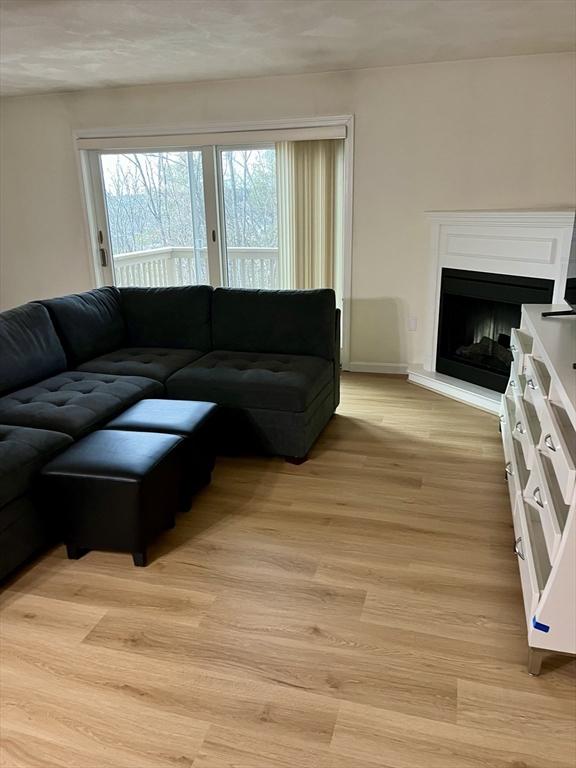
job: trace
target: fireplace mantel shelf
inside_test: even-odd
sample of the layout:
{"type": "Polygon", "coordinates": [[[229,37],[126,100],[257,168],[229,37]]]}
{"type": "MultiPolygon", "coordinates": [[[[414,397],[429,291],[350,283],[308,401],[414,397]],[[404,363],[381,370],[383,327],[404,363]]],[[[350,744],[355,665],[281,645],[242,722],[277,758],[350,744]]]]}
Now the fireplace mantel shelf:
{"type": "Polygon", "coordinates": [[[541,227],[572,226],[574,219],[574,210],[568,209],[564,210],[538,210],[476,211],[428,211],[424,213],[429,222],[441,224],[480,224],[496,226],[520,226],[541,227]]]}

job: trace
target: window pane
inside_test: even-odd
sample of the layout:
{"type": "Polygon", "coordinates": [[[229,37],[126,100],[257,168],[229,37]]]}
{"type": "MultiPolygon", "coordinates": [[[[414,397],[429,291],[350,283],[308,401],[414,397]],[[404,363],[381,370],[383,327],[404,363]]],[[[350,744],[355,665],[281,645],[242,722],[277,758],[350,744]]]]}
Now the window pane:
{"type": "Polygon", "coordinates": [[[186,152],[152,152],[102,155],[101,159],[115,282],[119,286],[158,286],[208,283],[206,228],[201,151],[186,152]]]}
{"type": "Polygon", "coordinates": [[[278,248],[276,170],[275,148],[248,148],[221,151],[222,177],[224,204],[224,216],[226,237],[228,285],[232,287],[255,288],[278,288],[278,248]]]}

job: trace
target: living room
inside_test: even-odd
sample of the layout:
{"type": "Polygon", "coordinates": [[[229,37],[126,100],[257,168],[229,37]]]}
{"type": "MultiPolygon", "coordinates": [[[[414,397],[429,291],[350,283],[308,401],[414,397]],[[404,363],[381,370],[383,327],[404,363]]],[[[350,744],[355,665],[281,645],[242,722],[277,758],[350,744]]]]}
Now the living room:
{"type": "Polygon", "coordinates": [[[155,768],[177,764],[205,768],[434,768],[511,767],[572,768],[576,765],[576,363],[574,208],[576,204],[576,3],[567,0],[0,0],[0,766],[155,768]]]}

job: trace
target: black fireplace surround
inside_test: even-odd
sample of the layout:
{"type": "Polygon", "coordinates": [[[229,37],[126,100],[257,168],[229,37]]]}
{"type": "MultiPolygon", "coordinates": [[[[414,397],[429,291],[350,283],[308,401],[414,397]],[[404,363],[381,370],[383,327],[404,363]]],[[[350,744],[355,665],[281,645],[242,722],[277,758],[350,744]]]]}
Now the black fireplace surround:
{"type": "Polygon", "coordinates": [[[511,360],[510,343],[511,329],[520,327],[521,304],[542,303],[551,303],[554,285],[552,280],[444,268],[442,271],[437,346],[436,371],[503,393],[509,377],[511,360]]]}

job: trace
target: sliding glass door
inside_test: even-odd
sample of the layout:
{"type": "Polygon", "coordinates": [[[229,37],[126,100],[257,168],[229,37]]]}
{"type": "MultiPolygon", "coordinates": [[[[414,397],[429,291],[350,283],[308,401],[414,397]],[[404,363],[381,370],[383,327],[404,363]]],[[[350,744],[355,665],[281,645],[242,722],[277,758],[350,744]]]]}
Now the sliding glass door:
{"type": "Polygon", "coordinates": [[[99,230],[101,265],[107,279],[119,286],[159,286],[201,284],[225,285],[247,288],[278,288],[278,242],[275,146],[252,146],[229,149],[210,147],[185,151],[160,151],[100,153],[92,160],[92,169],[97,177],[95,186],[101,198],[99,230]]]}
{"type": "Polygon", "coordinates": [[[278,265],[278,228],[276,180],[276,152],[274,146],[223,149],[219,150],[219,177],[221,188],[223,221],[223,244],[226,284],[232,287],[275,289],[280,287],[278,265]]]}
{"type": "Polygon", "coordinates": [[[112,275],[116,286],[155,286],[205,284],[209,282],[207,251],[207,236],[204,193],[202,151],[197,150],[183,152],[144,152],[101,155],[100,162],[112,275]]]}

